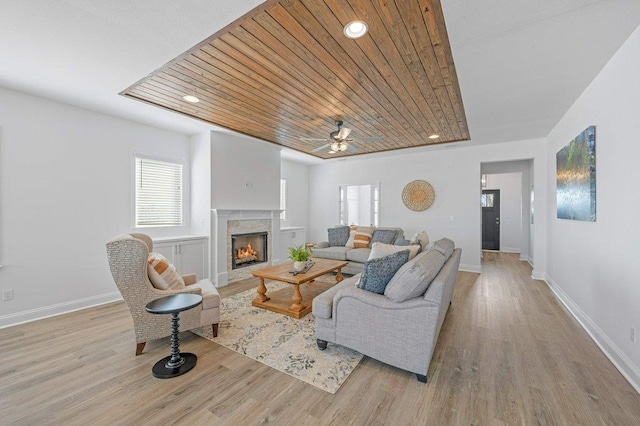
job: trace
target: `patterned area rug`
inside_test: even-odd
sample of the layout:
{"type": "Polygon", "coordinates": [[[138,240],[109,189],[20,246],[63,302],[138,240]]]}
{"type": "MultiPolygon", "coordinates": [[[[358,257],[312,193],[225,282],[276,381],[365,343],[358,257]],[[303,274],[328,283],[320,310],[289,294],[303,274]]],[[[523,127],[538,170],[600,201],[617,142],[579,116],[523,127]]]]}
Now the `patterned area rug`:
{"type": "MultiPolygon", "coordinates": [[[[251,302],[257,292],[253,289],[223,299],[221,303],[221,320],[217,337],[213,339],[211,327],[203,327],[191,331],[196,334],[251,358],[330,393],[335,393],[359,363],[363,357],[360,353],[338,345],[329,344],[326,350],[321,351],[317,348],[314,328],[316,320],[311,312],[300,320],[251,306],[251,302]]],[[[269,283],[269,292],[274,292],[290,285],[282,283],[269,283]]]]}

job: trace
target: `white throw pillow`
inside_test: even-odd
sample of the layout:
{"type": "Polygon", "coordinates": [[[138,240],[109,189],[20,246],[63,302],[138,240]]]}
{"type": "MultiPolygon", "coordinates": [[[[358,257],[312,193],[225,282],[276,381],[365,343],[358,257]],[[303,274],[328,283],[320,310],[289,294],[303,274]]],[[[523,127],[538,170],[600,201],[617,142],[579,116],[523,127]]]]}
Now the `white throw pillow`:
{"type": "Polygon", "coordinates": [[[378,259],[394,253],[408,249],[410,251],[409,256],[409,260],[413,259],[417,254],[420,249],[420,245],[411,245],[401,246],[383,243],[379,242],[375,242],[372,246],[370,254],[368,260],[378,259]]]}
{"type": "Polygon", "coordinates": [[[354,242],[356,230],[355,229],[351,229],[353,230],[350,230],[349,237],[346,244],[345,243],[345,247],[350,248],[354,248],[354,242]]]}
{"type": "Polygon", "coordinates": [[[412,241],[416,241],[418,240],[420,241],[423,248],[426,248],[429,243],[429,237],[425,230],[420,232],[416,233],[413,237],[412,241]]]}

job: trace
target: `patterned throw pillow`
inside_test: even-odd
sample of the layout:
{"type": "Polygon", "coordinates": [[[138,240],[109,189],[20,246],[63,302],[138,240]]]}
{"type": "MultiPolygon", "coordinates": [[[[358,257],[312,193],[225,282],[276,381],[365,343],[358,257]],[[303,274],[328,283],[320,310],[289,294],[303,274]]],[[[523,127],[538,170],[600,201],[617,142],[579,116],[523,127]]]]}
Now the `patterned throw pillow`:
{"type": "Polygon", "coordinates": [[[393,244],[395,240],[396,235],[396,231],[391,229],[375,229],[373,233],[371,243],[379,242],[387,244],[393,244]]]}
{"type": "Polygon", "coordinates": [[[361,227],[359,226],[355,232],[354,237],[354,248],[368,248],[370,244],[375,227],[361,227]]]}
{"type": "Polygon", "coordinates": [[[365,290],[380,294],[384,294],[386,286],[400,268],[407,262],[409,255],[409,250],[405,250],[380,258],[365,262],[358,287],[365,290]]]}
{"type": "Polygon", "coordinates": [[[177,290],[185,288],[185,284],[183,279],[179,274],[175,267],[160,253],[153,252],[149,254],[148,263],[148,275],[151,282],[154,287],[161,290],[177,290]]]}
{"type": "Polygon", "coordinates": [[[337,246],[345,246],[349,237],[349,226],[339,226],[328,229],[328,241],[330,247],[337,246]]]}

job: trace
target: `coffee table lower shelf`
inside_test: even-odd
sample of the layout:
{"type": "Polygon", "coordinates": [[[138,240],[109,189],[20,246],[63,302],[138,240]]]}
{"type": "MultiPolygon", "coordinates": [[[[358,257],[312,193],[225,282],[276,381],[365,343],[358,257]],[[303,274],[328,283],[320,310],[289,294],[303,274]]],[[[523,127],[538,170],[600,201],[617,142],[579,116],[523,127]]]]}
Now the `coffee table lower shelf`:
{"type": "Polygon", "coordinates": [[[303,309],[297,311],[291,308],[292,302],[292,294],[295,292],[293,286],[288,286],[282,289],[268,293],[268,299],[265,301],[261,301],[257,298],[252,301],[252,306],[258,307],[298,319],[302,318],[312,311],[312,300],[321,293],[335,285],[335,283],[316,281],[301,284],[299,290],[303,300],[301,304],[303,309]]]}

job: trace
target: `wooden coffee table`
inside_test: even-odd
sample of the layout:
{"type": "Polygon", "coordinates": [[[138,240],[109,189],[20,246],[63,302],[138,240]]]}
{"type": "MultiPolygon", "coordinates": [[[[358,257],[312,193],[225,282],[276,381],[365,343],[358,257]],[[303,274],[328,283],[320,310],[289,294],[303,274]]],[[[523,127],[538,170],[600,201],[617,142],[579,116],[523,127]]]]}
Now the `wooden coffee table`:
{"type": "Polygon", "coordinates": [[[336,270],[336,283],[343,280],[341,269],[349,262],[326,259],[311,259],[315,263],[306,273],[294,275],[289,272],[294,269],[292,262],[252,271],[252,274],[261,280],[257,290],[258,295],[252,302],[253,306],[259,307],[298,319],[302,318],[312,310],[312,299],[323,291],[335,284],[315,282],[316,278],[336,270]],[[288,289],[280,290],[269,297],[266,293],[265,278],[294,285],[293,294],[289,299],[288,295],[288,289]],[[307,299],[304,304],[300,284],[308,283],[303,290],[307,299]]]}

